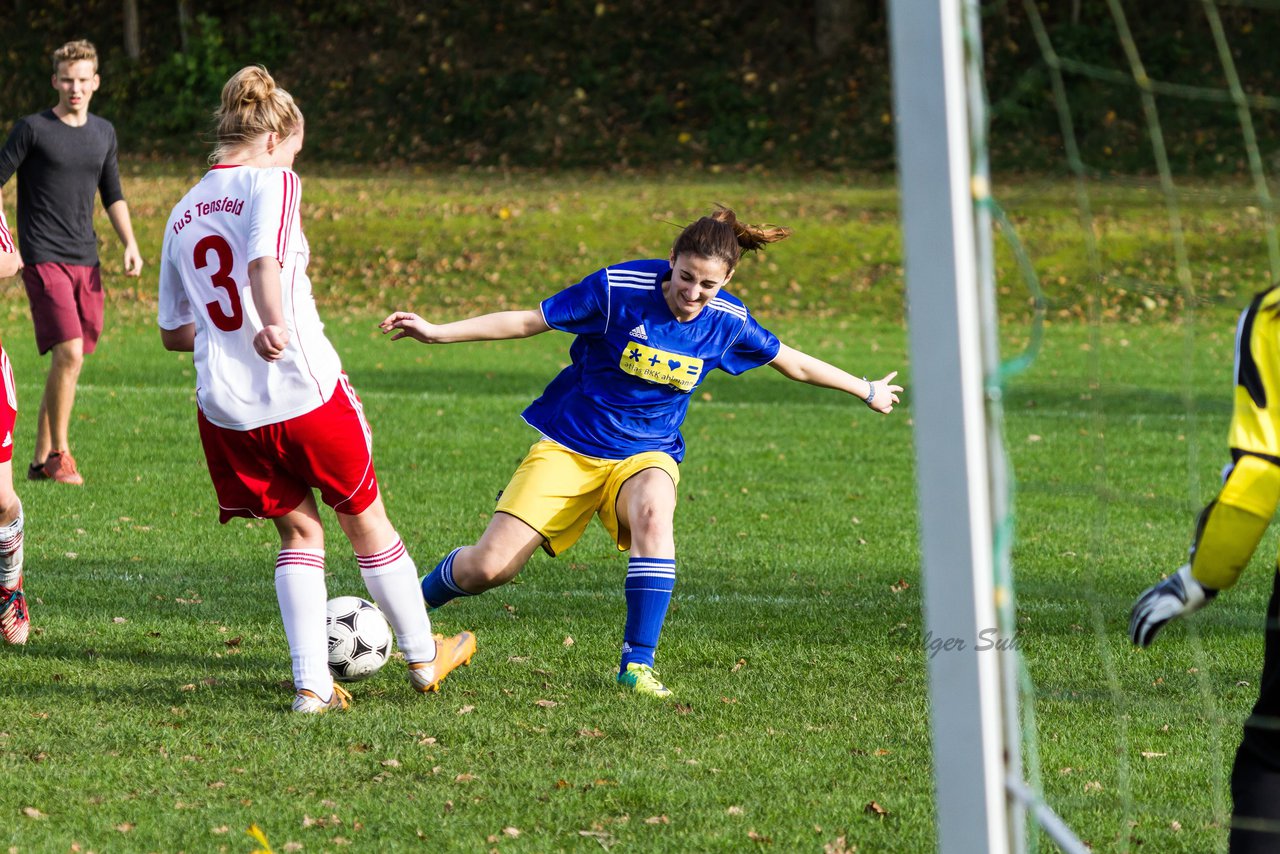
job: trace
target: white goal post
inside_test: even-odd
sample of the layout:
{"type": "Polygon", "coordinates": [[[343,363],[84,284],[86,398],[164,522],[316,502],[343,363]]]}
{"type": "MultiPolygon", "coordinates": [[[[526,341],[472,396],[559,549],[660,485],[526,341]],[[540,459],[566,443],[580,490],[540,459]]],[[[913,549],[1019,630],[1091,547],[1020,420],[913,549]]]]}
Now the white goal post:
{"type": "Polygon", "coordinates": [[[1017,685],[1017,645],[998,619],[996,595],[1012,595],[995,584],[998,554],[994,527],[1006,518],[1008,497],[999,400],[987,397],[987,380],[999,370],[990,225],[985,137],[986,126],[977,0],[889,0],[900,200],[911,361],[910,398],[915,435],[925,637],[931,644],[928,660],[938,848],[942,854],[1005,854],[1026,851],[1025,811],[1028,806],[1039,827],[1069,854],[1088,850],[1023,781],[1017,685]]]}

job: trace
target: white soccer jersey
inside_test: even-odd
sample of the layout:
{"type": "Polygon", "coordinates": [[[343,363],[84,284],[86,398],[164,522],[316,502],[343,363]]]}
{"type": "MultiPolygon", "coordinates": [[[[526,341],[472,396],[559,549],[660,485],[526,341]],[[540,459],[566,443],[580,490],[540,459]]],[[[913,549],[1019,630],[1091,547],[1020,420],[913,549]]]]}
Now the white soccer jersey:
{"type": "Polygon", "coordinates": [[[244,431],[304,414],[327,402],[341,373],[340,359],[323,332],[306,269],[310,252],[299,221],[300,180],[292,170],[282,167],[214,166],[174,209],[166,226],[160,270],[158,323],[169,330],[196,323],[194,351],[199,406],[211,424],[244,431]],[[248,273],[249,262],[264,257],[275,258],[281,265],[282,304],[290,339],[282,359],[268,363],[253,349],[252,340],[263,326],[253,302],[248,273]]]}

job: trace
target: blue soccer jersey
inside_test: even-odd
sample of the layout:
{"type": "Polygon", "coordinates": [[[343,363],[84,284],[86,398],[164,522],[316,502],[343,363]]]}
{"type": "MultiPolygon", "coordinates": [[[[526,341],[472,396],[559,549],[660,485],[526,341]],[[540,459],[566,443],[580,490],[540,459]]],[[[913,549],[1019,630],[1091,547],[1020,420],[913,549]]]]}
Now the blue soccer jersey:
{"type": "Polygon", "coordinates": [[[740,300],[722,290],[691,322],[678,322],[666,303],[661,286],[672,271],[666,260],[641,260],[622,263],[596,272],[542,302],[541,311],[549,327],[577,335],[570,349],[571,362],[522,414],[532,427],[573,451],[597,458],[621,459],[646,451],[664,451],[681,462],[685,447],[680,431],[693,391],[710,371],[717,368],[734,375],[771,362],[779,352],[780,340],[758,324],[740,300]]]}

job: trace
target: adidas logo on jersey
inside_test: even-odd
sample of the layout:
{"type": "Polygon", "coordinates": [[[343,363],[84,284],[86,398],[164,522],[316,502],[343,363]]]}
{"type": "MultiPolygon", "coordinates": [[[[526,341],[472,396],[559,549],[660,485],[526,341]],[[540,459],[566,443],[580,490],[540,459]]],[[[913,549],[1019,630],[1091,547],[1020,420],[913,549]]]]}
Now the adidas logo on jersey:
{"type": "Polygon", "coordinates": [[[643,324],[642,323],[630,331],[629,335],[634,338],[647,341],[647,334],[643,324]]]}

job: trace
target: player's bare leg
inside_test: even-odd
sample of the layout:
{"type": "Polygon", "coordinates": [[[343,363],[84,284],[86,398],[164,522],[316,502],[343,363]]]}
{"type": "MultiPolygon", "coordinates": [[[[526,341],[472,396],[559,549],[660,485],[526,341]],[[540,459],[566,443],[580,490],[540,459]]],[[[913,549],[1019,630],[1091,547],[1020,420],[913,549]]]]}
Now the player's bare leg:
{"type": "Polygon", "coordinates": [[[37,417],[37,433],[32,465],[29,476],[40,480],[38,469],[47,477],[63,483],[77,485],[84,482],[69,451],[69,426],[79,378],[84,362],[83,341],[80,337],[54,344],[51,350],[51,362],[37,417]]]}
{"type": "Polygon", "coordinates": [[[675,583],[674,513],[676,504],[676,489],[671,477],[662,469],[652,468],[642,471],[628,479],[619,491],[616,504],[619,527],[630,534],[631,550],[625,587],[627,615],[617,684],[639,694],[664,700],[673,694],[658,678],[653,668],[656,649],[675,583]]]}
{"type": "Polygon", "coordinates": [[[542,535],[516,516],[496,511],[479,540],[473,545],[456,550],[453,556],[453,581],[467,594],[480,593],[506,583],[516,576],[543,542],[542,535]]]}

